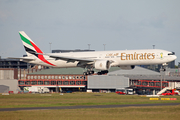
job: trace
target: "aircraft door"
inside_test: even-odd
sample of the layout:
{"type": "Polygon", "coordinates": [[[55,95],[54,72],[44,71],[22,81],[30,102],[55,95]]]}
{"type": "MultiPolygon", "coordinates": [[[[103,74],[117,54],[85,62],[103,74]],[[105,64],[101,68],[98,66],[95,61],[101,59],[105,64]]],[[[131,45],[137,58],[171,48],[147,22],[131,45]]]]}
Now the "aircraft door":
{"type": "Polygon", "coordinates": [[[102,58],[102,54],[101,55],[100,53],[99,58],[102,58]]]}

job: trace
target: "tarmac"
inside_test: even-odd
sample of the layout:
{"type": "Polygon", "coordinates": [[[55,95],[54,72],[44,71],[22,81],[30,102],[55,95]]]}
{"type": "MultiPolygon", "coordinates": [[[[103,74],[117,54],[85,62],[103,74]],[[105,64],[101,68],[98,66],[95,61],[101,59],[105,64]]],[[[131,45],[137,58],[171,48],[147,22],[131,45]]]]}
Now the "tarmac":
{"type": "Polygon", "coordinates": [[[99,105],[83,106],[65,106],[49,107],[33,107],[17,108],[0,108],[1,113],[3,111],[13,111],[28,110],[47,110],[62,109],[82,109],[87,108],[85,109],[90,108],[111,108],[126,107],[138,107],[153,106],[169,106],[176,105],[180,105],[180,103],[160,103],[156,104],[136,104],[120,105],[99,105]]]}

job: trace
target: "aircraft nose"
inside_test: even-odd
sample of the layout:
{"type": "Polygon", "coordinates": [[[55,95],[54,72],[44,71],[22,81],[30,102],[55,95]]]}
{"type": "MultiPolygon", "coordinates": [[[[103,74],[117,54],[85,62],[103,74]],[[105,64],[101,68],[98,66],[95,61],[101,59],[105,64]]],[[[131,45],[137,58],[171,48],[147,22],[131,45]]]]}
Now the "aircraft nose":
{"type": "Polygon", "coordinates": [[[174,59],[177,59],[177,56],[174,56],[174,59]]]}
{"type": "Polygon", "coordinates": [[[177,56],[175,54],[173,57],[173,60],[177,59],[177,56]]]}

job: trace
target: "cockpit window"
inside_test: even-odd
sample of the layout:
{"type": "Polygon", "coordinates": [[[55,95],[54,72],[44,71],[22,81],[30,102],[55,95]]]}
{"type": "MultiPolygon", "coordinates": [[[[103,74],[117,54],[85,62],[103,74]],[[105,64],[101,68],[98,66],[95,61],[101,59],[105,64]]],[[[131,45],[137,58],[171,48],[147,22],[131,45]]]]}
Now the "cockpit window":
{"type": "Polygon", "coordinates": [[[175,55],[175,52],[170,52],[172,53],[168,53],[168,55],[175,55]]]}

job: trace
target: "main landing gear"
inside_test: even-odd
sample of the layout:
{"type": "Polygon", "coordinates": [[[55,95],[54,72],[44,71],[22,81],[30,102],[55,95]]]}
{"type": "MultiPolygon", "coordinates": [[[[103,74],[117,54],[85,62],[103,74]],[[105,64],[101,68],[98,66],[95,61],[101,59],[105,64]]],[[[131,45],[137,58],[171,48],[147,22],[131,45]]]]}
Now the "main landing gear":
{"type": "Polygon", "coordinates": [[[89,75],[94,74],[94,71],[92,70],[87,70],[87,72],[84,72],[83,75],[89,75]]]}
{"type": "Polygon", "coordinates": [[[108,72],[108,70],[103,70],[105,71],[101,71],[97,73],[98,75],[107,74],[108,72]]]}
{"type": "MultiPolygon", "coordinates": [[[[90,75],[94,74],[94,73],[93,69],[92,71],[88,70],[88,71],[83,73],[83,75],[90,75]]],[[[101,71],[96,74],[100,75],[107,74],[108,72],[108,70],[103,70],[105,71],[101,71]]]]}
{"type": "MultiPolygon", "coordinates": [[[[85,65],[84,70],[86,69],[88,71],[84,71],[83,74],[84,76],[89,75],[90,75],[94,74],[94,70],[92,69],[95,69],[91,66],[86,66],[85,65]]],[[[108,70],[103,70],[97,73],[99,75],[107,74],[108,72],[108,70]]]]}

